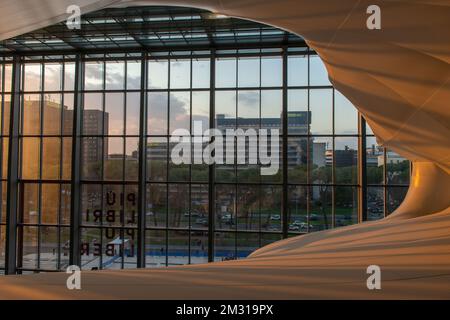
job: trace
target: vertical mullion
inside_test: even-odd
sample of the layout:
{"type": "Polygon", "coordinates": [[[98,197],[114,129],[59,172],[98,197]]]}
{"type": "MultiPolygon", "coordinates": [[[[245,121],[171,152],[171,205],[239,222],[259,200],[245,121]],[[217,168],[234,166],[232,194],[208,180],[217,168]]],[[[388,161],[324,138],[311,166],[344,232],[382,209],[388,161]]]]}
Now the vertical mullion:
{"type": "MultiPolygon", "coordinates": [[[[209,202],[208,209],[208,262],[213,262],[214,259],[215,219],[215,165],[214,164],[209,164],[208,172],[209,176],[209,182],[208,186],[209,190],[208,198],[209,202]]],[[[215,51],[214,48],[211,52],[210,63],[210,100],[209,121],[209,125],[210,129],[215,128],[215,51]]]]}
{"type": "MultiPolygon", "coordinates": [[[[332,92],[332,143],[333,153],[332,174],[332,182],[333,186],[331,189],[331,200],[332,204],[331,217],[331,228],[335,228],[335,210],[336,210],[335,206],[336,184],[336,175],[335,156],[336,152],[335,150],[336,146],[335,135],[335,90],[333,87],[332,92]]],[[[325,213],[324,216],[326,218],[327,213],[325,213]]],[[[328,225],[327,226],[327,230],[328,229],[328,225]]],[[[328,220],[327,223],[328,224],[328,220]]]]}
{"type": "Polygon", "coordinates": [[[147,87],[147,80],[148,62],[146,53],[142,53],[141,62],[140,106],[139,137],[139,159],[138,168],[139,172],[138,179],[138,214],[137,249],[137,268],[145,268],[145,236],[146,200],[146,162],[147,121],[147,95],[146,91],[147,87]]]}
{"type": "MultiPolygon", "coordinates": [[[[238,153],[237,144],[237,137],[235,134],[234,141],[234,196],[233,207],[235,227],[234,230],[234,237],[235,241],[234,250],[234,259],[237,259],[238,243],[238,218],[237,220],[238,214],[238,186],[237,182],[238,178],[238,174],[237,151],[238,153]]],[[[235,96],[235,130],[239,128],[238,122],[239,108],[239,61],[240,57],[238,56],[236,59],[236,72],[235,79],[236,83],[235,96]]]]}
{"type": "MultiPolygon", "coordinates": [[[[105,117],[106,83],[106,60],[102,60],[102,114],[102,131],[101,136],[102,142],[101,151],[102,149],[101,158],[101,182],[102,180],[101,189],[102,196],[101,207],[101,213],[100,226],[101,224],[100,233],[100,243],[101,253],[99,257],[100,259],[100,264],[99,269],[103,269],[103,238],[105,227],[103,222],[105,206],[104,196],[105,194],[105,182],[104,184],[105,176],[105,143],[108,142],[109,147],[109,121],[108,124],[108,132],[105,132],[105,117]]],[[[106,149],[106,158],[108,155],[108,149],[106,149]]],[[[105,54],[103,54],[103,58],[105,58],[105,54]]]]}
{"type": "Polygon", "coordinates": [[[192,199],[192,153],[193,149],[192,138],[192,100],[193,94],[192,90],[193,84],[193,75],[192,77],[193,69],[193,65],[192,58],[190,58],[190,102],[190,107],[189,118],[190,122],[189,126],[190,130],[190,148],[191,152],[190,159],[191,163],[189,165],[189,182],[188,187],[189,193],[188,197],[189,201],[188,210],[189,214],[188,221],[188,264],[191,264],[191,217],[192,211],[191,213],[192,207],[191,209],[192,199]]]}
{"type": "Polygon", "coordinates": [[[358,111],[358,138],[359,142],[358,147],[358,182],[359,186],[358,213],[358,222],[360,223],[367,220],[367,173],[366,150],[366,124],[365,120],[362,115],[358,111]]]}
{"type": "Polygon", "coordinates": [[[81,218],[80,214],[81,206],[81,172],[80,168],[81,164],[81,132],[82,118],[83,91],[84,75],[82,58],[80,54],[76,55],[75,69],[73,119],[72,130],[72,142],[71,189],[71,200],[70,223],[70,249],[69,264],[81,266],[80,245],[80,228],[81,218]]]}
{"type": "Polygon", "coordinates": [[[288,144],[288,122],[287,111],[288,97],[287,93],[288,79],[288,64],[287,47],[283,47],[282,68],[282,109],[282,176],[283,174],[282,183],[283,183],[282,188],[282,229],[283,239],[288,237],[288,193],[288,152],[287,148],[288,144]]]}
{"type": "Polygon", "coordinates": [[[310,203],[311,191],[313,187],[311,185],[311,155],[310,148],[314,145],[311,145],[313,141],[311,134],[311,121],[310,100],[310,96],[311,92],[310,87],[310,72],[311,74],[310,63],[311,51],[308,46],[307,51],[307,140],[306,144],[307,162],[307,176],[306,199],[306,212],[307,232],[310,233],[310,203]]]}
{"type": "Polygon", "coordinates": [[[19,146],[20,102],[21,63],[20,56],[14,56],[13,67],[11,97],[10,126],[8,164],[7,212],[6,221],[5,274],[16,274],[16,258],[17,236],[17,218],[18,196],[18,172],[19,146]]]}
{"type": "MultiPolygon", "coordinates": [[[[65,62],[63,61],[61,65],[61,81],[60,85],[61,95],[60,101],[61,105],[60,124],[59,140],[60,144],[59,171],[59,180],[62,180],[63,176],[63,156],[64,158],[63,142],[64,110],[64,90],[65,82],[64,78],[65,70],[65,62]]],[[[57,269],[59,270],[61,267],[61,214],[62,192],[62,184],[61,182],[57,185],[59,186],[58,193],[58,207],[57,226],[58,224],[57,231],[57,241],[58,245],[57,252],[57,269]]]]}
{"type": "Polygon", "coordinates": [[[167,93],[167,113],[166,118],[167,122],[166,139],[167,146],[166,155],[166,186],[165,184],[166,190],[166,218],[165,239],[165,263],[168,267],[168,260],[169,238],[168,236],[169,232],[169,193],[170,189],[169,186],[170,152],[170,116],[171,108],[170,104],[171,84],[171,56],[168,59],[168,81],[167,86],[168,84],[167,93]]]}
{"type": "Polygon", "coordinates": [[[39,92],[40,100],[39,106],[40,118],[39,145],[39,158],[38,162],[39,166],[38,167],[39,172],[38,195],[38,213],[39,211],[38,218],[38,248],[37,253],[38,255],[37,268],[40,269],[41,240],[42,220],[42,177],[43,155],[43,140],[44,132],[44,107],[45,103],[44,100],[45,98],[44,93],[45,63],[40,63],[41,68],[40,89],[40,94],[39,92]]]}
{"type": "Polygon", "coordinates": [[[124,243],[124,230],[126,222],[126,206],[127,198],[125,193],[125,189],[126,163],[127,156],[126,155],[126,145],[127,141],[126,137],[127,129],[126,127],[127,119],[127,68],[128,60],[124,59],[124,66],[123,93],[123,133],[122,131],[123,139],[123,152],[122,175],[122,198],[123,196],[121,219],[120,217],[122,227],[119,236],[121,240],[120,246],[121,264],[121,269],[124,269],[125,258],[125,254],[124,252],[125,248],[124,243]]]}

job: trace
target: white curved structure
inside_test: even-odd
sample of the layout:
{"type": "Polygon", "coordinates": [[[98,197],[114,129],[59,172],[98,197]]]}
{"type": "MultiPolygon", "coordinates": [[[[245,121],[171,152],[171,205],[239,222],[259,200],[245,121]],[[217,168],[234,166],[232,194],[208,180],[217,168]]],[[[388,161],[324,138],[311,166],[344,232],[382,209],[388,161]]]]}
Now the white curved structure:
{"type": "MultiPolygon", "coordinates": [[[[143,281],[165,298],[184,297],[183,285],[196,293],[191,298],[231,297],[238,298],[360,297],[369,292],[365,288],[365,266],[374,263],[385,267],[391,280],[392,290],[383,290],[379,297],[449,297],[450,268],[450,3],[446,0],[400,0],[384,1],[381,7],[382,30],[370,30],[366,29],[367,7],[373,3],[366,0],[226,0],[171,0],[170,4],[203,8],[217,13],[249,19],[279,27],[301,35],[324,61],[333,85],[349,99],[366,118],[378,139],[378,143],[413,161],[413,175],[410,189],[404,202],[390,217],[381,221],[322,232],[279,242],[258,250],[247,260],[199,266],[191,266],[151,271],[146,270],[119,272],[105,271],[91,276],[99,283],[110,276],[123,275],[120,281],[143,281]],[[161,283],[177,284],[176,291],[157,287],[160,279],[161,283]],[[347,289],[337,289],[336,283],[349,283],[347,289]],[[243,291],[226,291],[229,283],[243,291]],[[334,279],[334,285],[323,283],[324,279],[334,279]],[[266,286],[265,292],[257,289],[260,285],[266,286]],[[298,289],[301,285],[309,287],[307,291],[298,289]],[[417,285],[422,291],[409,290],[417,285]],[[416,279],[406,283],[400,279],[416,279]],[[311,271],[313,267],[323,271],[311,271]]],[[[0,5],[0,39],[4,39],[64,20],[67,5],[78,3],[84,12],[111,6],[169,4],[163,1],[59,0],[48,6],[48,2],[4,0],[0,5]]],[[[18,296],[43,298],[68,294],[56,289],[46,289],[37,285],[35,292],[20,289],[21,282],[35,279],[9,277],[0,279],[0,285],[8,285],[18,296]]],[[[128,297],[157,297],[154,292],[130,288],[128,297]]],[[[62,275],[40,275],[35,280],[43,284],[57,280],[62,275]]],[[[100,287],[86,294],[90,297],[109,297],[110,293],[100,287]]],[[[122,297],[120,293],[113,293],[111,297],[122,297]]]]}

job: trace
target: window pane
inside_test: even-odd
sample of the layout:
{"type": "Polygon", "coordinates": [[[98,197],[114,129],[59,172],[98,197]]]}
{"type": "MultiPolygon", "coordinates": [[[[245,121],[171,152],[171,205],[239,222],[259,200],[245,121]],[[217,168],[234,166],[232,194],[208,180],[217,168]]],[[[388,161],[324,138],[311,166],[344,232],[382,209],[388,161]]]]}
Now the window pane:
{"type": "Polygon", "coordinates": [[[25,135],[33,135],[40,134],[40,112],[41,108],[40,106],[41,102],[40,95],[34,94],[36,95],[24,95],[23,100],[24,98],[23,105],[23,128],[22,133],[25,135]]]}
{"type": "Polygon", "coordinates": [[[376,220],[380,219],[384,217],[384,191],[383,193],[384,188],[382,187],[368,187],[367,190],[367,217],[369,221],[376,220]]]}
{"type": "Polygon", "coordinates": [[[190,60],[170,60],[170,87],[175,89],[176,88],[190,88],[190,60]]]}
{"type": "Polygon", "coordinates": [[[23,254],[22,263],[22,268],[33,269],[37,268],[38,264],[38,227],[24,226],[20,228],[23,234],[22,243],[19,243],[23,251],[22,254],[23,254]]]}
{"type": "Polygon", "coordinates": [[[209,128],[209,123],[210,101],[210,93],[206,91],[193,91],[192,94],[192,134],[198,135],[202,135],[205,130],[209,128]],[[201,131],[197,132],[194,131],[194,124],[197,120],[198,124],[196,125],[201,125],[201,131]]]}
{"type": "Polygon", "coordinates": [[[169,107],[170,119],[170,133],[177,129],[183,129],[190,130],[190,92],[170,92],[170,103],[169,107]]]}
{"type": "MultiPolygon", "coordinates": [[[[307,183],[308,151],[308,138],[294,137],[296,138],[289,138],[288,141],[288,179],[289,183],[307,183]]],[[[322,159],[317,157],[315,164],[318,165],[325,166],[325,149],[323,150],[322,159]],[[324,163],[320,163],[321,160],[324,163]]]]}
{"type": "Polygon", "coordinates": [[[261,57],[261,86],[263,87],[282,86],[282,57],[261,57]]]}
{"type": "Polygon", "coordinates": [[[195,88],[209,88],[210,86],[210,60],[208,59],[194,59],[192,62],[192,87],[195,88]]]}
{"type": "Polygon", "coordinates": [[[102,185],[86,184],[82,186],[81,204],[82,208],[81,220],[82,225],[100,225],[102,222],[102,198],[103,200],[102,191],[102,185]]]}
{"type": "Polygon", "coordinates": [[[334,163],[335,167],[335,183],[340,184],[357,184],[357,161],[358,139],[355,137],[336,137],[335,140],[334,163]]]}
{"type": "Polygon", "coordinates": [[[169,184],[168,205],[169,211],[168,220],[169,218],[168,225],[169,228],[188,228],[189,224],[189,201],[189,185],[185,184],[169,184]]]}
{"type": "Polygon", "coordinates": [[[328,184],[332,183],[332,173],[333,145],[331,137],[312,137],[313,150],[313,159],[310,160],[311,167],[312,167],[310,175],[311,175],[311,183],[318,184],[328,184]],[[325,148],[325,160],[322,154],[325,148]]]}
{"type": "Polygon", "coordinates": [[[215,85],[217,88],[230,87],[236,87],[236,58],[221,58],[216,60],[216,70],[215,85]]]}
{"type": "Polygon", "coordinates": [[[259,186],[255,185],[249,186],[237,185],[237,215],[236,213],[237,220],[237,230],[251,230],[260,231],[260,197],[259,186]]]}
{"type": "Polygon", "coordinates": [[[208,219],[209,197],[209,192],[208,185],[193,184],[191,187],[191,225],[193,228],[204,229],[208,229],[208,219]]]}
{"type": "Polygon", "coordinates": [[[43,134],[61,134],[61,94],[47,94],[44,98],[44,104],[43,117],[44,123],[43,134]]]}
{"type": "Polygon", "coordinates": [[[12,88],[12,65],[10,64],[6,64],[4,70],[4,91],[7,92],[11,92],[12,88]]]}
{"type": "Polygon", "coordinates": [[[259,57],[253,57],[249,58],[238,58],[238,87],[258,87],[260,84],[260,61],[259,57]]]}
{"type": "Polygon", "coordinates": [[[245,258],[249,255],[254,251],[260,247],[259,242],[259,234],[257,233],[237,233],[236,237],[237,241],[236,245],[237,247],[237,259],[241,259],[245,258]]]}
{"type": "Polygon", "coordinates": [[[332,227],[332,186],[326,185],[322,185],[318,186],[314,186],[310,187],[310,194],[311,202],[310,200],[309,228],[309,232],[314,231],[324,230],[328,229],[332,227]]]}
{"type": "Polygon", "coordinates": [[[214,261],[221,261],[232,260],[236,259],[236,234],[229,232],[215,232],[214,246],[215,250],[214,251],[214,261]]]}
{"type": "Polygon", "coordinates": [[[334,91],[335,95],[335,134],[358,134],[358,114],[356,109],[346,97],[336,90],[334,91]]]}
{"type": "Polygon", "coordinates": [[[328,73],[323,62],[318,55],[311,55],[310,58],[310,85],[313,86],[327,86],[325,85],[331,86],[331,84],[329,80],[328,79],[328,73]]]}
{"type": "Polygon", "coordinates": [[[85,73],[84,77],[85,85],[85,90],[101,90],[103,87],[103,62],[86,62],[85,65],[85,73]]]}
{"type": "Polygon", "coordinates": [[[163,89],[168,88],[168,60],[150,60],[148,63],[148,89],[163,89]]]}
{"type": "Polygon", "coordinates": [[[39,154],[40,146],[40,138],[22,138],[22,171],[21,169],[23,179],[39,179],[39,163],[40,163],[39,159],[40,153],[39,154]]]}
{"type": "Polygon", "coordinates": [[[259,128],[260,114],[260,100],[259,91],[253,91],[247,90],[245,91],[238,91],[238,127],[247,128],[259,128]]]}
{"type": "Polygon", "coordinates": [[[73,133],[73,112],[74,94],[70,93],[71,94],[64,94],[63,97],[64,101],[62,109],[63,124],[63,128],[62,133],[68,135],[72,135],[73,133]]]}
{"type": "Polygon", "coordinates": [[[208,233],[206,232],[194,231],[195,232],[191,232],[191,238],[190,242],[191,250],[190,255],[191,253],[191,264],[206,263],[208,262],[208,233]]]}
{"type": "Polygon", "coordinates": [[[105,138],[105,147],[108,151],[104,166],[105,170],[105,177],[104,175],[105,180],[119,180],[123,179],[124,143],[123,138],[115,138],[117,137],[111,138],[105,138]]]}
{"type": "Polygon", "coordinates": [[[311,120],[308,111],[308,90],[299,89],[301,90],[288,90],[288,132],[290,134],[308,134],[309,130],[309,124],[311,120]]]}
{"type": "Polygon", "coordinates": [[[289,208],[288,217],[288,231],[291,233],[306,232],[309,230],[307,220],[307,198],[308,200],[307,191],[307,187],[301,186],[289,186],[288,205],[288,210],[289,208]]]}
{"type": "Polygon", "coordinates": [[[228,128],[236,128],[236,105],[237,104],[236,97],[236,91],[216,91],[215,96],[215,102],[216,124],[216,128],[223,131],[228,128]]]}
{"type": "Polygon", "coordinates": [[[168,265],[178,265],[187,264],[189,261],[189,231],[180,231],[168,231],[168,265]]]}
{"type": "Polygon", "coordinates": [[[357,187],[342,187],[338,186],[340,187],[335,187],[335,216],[342,216],[342,225],[347,225],[354,224],[358,222],[358,212],[357,187]]]}
{"type": "Polygon", "coordinates": [[[282,186],[261,186],[260,207],[261,230],[266,231],[276,231],[278,232],[282,230],[282,205],[281,201],[282,197],[282,186]]]}
{"type": "Polygon", "coordinates": [[[215,218],[215,227],[217,230],[228,229],[235,229],[236,221],[235,212],[236,204],[236,200],[235,187],[232,185],[216,185],[215,189],[216,191],[215,197],[216,201],[215,218]]]}
{"type": "Polygon", "coordinates": [[[105,93],[105,110],[104,119],[105,134],[112,135],[124,135],[124,93],[105,93]]]}
{"type": "Polygon", "coordinates": [[[41,89],[41,70],[42,72],[41,64],[25,64],[24,68],[24,91],[40,91],[41,89]]]}
{"type": "Polygon", "coordinates": [[[64,68],[64,90],[66,91],[70,91],[74,90],[75,76],[75,63],[65,63],[64,68]]]}
{"type": "Polygon", "coordinates": [[[44,90],[47,91],[60,91],[62,86],[61,87],[62,65],[60,64],[45,64],[44,67],[44,90]]]}
{"type": "Polygon", "coordinates": [[[42,202],[41,209],[41,218],[42,223],[47,224],[58,224],[59,220],[58,215],[60,188],[59,184],[42,184],[41,195],[42,202]]]}
{"type": "Polygon", "coordinates": [[[408,187],[388,187],[387,190],[387,214],[390,214],[396,210],[400,205],[403,201],[405,197],[408,190],[408,187]]]}
{"type": "MultiPolygon", "coordinates": [[[[103,135],[103,122],[104,118],[102,93],[85,93],[84,96],[83,124],[83,133],[86,135],[103,135]]],[[[105,126],[105,132],[109,132],[107,130],[107,126],[105,126]]]]}
{"type": "Polygon", "coordinates": [[[332,134],[332,89],[315,89],[310,91],[310,105],[311,127],[311,134],[332,134]]]}
{"type": "MultiPolygon", "coordinates": [[[[102,138],[92,137],[82,138],[82,166],[83,178],[86,179],[98,180],[101,178],[102,168],[102,161],[104,152],[103,149],[103,142],[102,138]]],[[[107,145],[104,150],[107,151],[107,145]]]]}
{"type": "Polygon", "coordinates": [[[153,92],[148,94],[148,131],[147,129],[149,135],[168,135],[167,131],[168,101],[167,92],[153,92]]]}
{"type": "Polygon", "coordinates": [[[110,61],[106,62],[106,67],[105,82],[106,80],[105,88],[108,90],[115,90],[124,89],[124,81],[125,63],[122,61],[110,61]]]}
{"type": "Polygon", "coordinates": [[[138,135],[139,133],[140,110],[140,92],[130,92],[126,94],[126,135],[138,135]]]}
{"type": "Polygon", "coordinates": [[[140,89],[141,83],[141,62],[139,61],[127,61],[127,88],[128,90],[135,89],[140,89]]]}
{"type": "Polygon", "coordinates": [[[384,148],[378,145],[374,137],[366,137],[366,159],[367,181],[368,184],[383,184],[384,180],[384,172],[383,174],[384,166],[384,148]]]}
{"type": "Polygon", "coordinates": [[[282,90],[262,90],[261,93],[261,128],[270,129],[279,129],[281,135],[282,119],[282,90]]]}
{"type": "Polygon", "coordinates": [[[166,227],[167,203],[167,186],[162,184],[147,184],[147,195],[146,226],[156,228],[162,228],[166,227]]]}
{"type": "Polygon", "coordinates": [[[31,183],[25,183],[23,186],[23,193],[21,196],[21,200],[23,207],[23,213],[22,217],[19,222],[30,224],[37,224],[39,221],[39,185],[31,183]]]}
{"type": "Polygon", "coordinates": [[[72,138],[70,137],[65,137],[61,139],[63,144],[62,149],[62,166],[63,164],[62,173],[62,179],[67,179],[67,180],[71,179],[71,167],[72,147],[72,138]]]}
{"type": "Polygon", "coordinates": [[[288,86],[308,86],[308,56],[306,55],[304,56],[288,56],[288,86]]]}
{"type": "Polygon", "coordinates": [[[146,268],[152,268],[166,266],[166,231],[156,230],[146,230],[146,252],[145,250],[146,258],[146,268]]]}
{"type": "Polygon", "coordinates": [[[40,227],[40,269],[56,270],[58,262],[58,247],[60,246],[58,242],[58,228],[54,227],[40,227]]]}
{"type": "Polygon", "coordinates": [[[167,149],[168,147],[167,142],[167,138],[153,137],[155,138],[147,138],[147,179],[150,181],[167,181],[167,149]]]}
{"type": "Polygon", "coordinates": [[[49,137],[47,138],[43,138],[42,142],[43,146],[42,159],[42,179],[58,179],[60,176],[60,160],[61,146],[61,142],[60,138],[49,137]]]}
{"type": "Polygon", "coordinates": [[[135,137],[131,138],[125,138],[126,144],[125,167],[125,180],[129,180],[138,181],[138,158],[139,142],[139,138],[135,137]]]}
{"type": "Polygon", "coordinates": [[[409,161],[404,158],[391,150],[387,150],[386,154],[387,170],[387,184],[405,185],[409,184],[410,172],[410,166],[409,161]]]}

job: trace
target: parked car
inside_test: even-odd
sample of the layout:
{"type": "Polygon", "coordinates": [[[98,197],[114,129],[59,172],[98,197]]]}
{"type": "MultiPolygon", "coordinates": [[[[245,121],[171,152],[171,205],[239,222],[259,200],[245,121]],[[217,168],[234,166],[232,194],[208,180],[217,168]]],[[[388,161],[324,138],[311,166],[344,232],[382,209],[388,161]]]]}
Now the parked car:
{"type": "Polygon", "coordinates": [[[280,215],[276,214],[277,215],[272,215],[270,216],[270,220],[276,220],[277,221],[281,219],[280,215]]]}

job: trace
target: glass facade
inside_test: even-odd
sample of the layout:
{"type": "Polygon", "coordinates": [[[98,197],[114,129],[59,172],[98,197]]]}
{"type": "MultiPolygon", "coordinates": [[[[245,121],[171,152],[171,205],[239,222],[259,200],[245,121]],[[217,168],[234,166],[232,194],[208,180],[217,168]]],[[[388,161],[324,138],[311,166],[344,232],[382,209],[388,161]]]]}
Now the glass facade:
{"type": "Polygon", "coordinates": [[[78,264],[85,270],[170,266],[245,258],[257,248],[287,237],[378,219],[391,213],[402,201],[409,185],[410,163],[391,151],[377,146],[372,132],[354,106],[329,82],[327,72],[319,56],[296,37],[270,27],[235,19],[232,32],[228,31],[226,22],[213,21],[202,10],[186,16],[185,9],[149,9],[133,8],[107,11],[115,19],[86,15],[82,23],[103,26],[90,31],[83,29],[84,38],[61,32],[62,25],[51,26],[65,41],[48,43],[37,35],[8,40],[8,47],[23,50],[69,50],[60,54],[20,53],[13,57],[7,54],[0,57],[1,120],[0,125],[1,191],[0,218],[0,273],[21,273],[64,270],[69,264],[78,264]],[[272,138],[277,129],[280,135],[267,146],[267,156],[274,157],[277,170],[271,175],[260,174],[267,164],[262,158],[250,161],[251,154],[261,154],[261,135],[240,145],[237,137],[223,155],[232,162],[210,164],[197,160],[212,141],[201,138],[206,129],[215,129],[224,142],[228,130],[268,130],[272,138]],[[170,14],[166,21],[185,25],[187,31],[180,38],[177,31],[158,31],[151,37],[145,28],[101,43],[115,30],[116,18],[124,16],[124,10],[139,11],[143,21],[126,18],[124,24],[156,22],[154,14],[170,14]],[[171,155],[178,151],[172,135],[178,128],[187,131],[190,164],[179,164],[171,155]],[[71,46],[76,44],[82,53],[72,53],[71,46]],[[202,27],[216,32],[197,31],[202,27]],[[198,51],[188,46],[201,46],[198,51]]]}
{"type": "Polygon", "coordinates": [[[385,217],[394,211],[401,203],[405,196],[409,186],[411,170],[411,163],[391,150],[382,147],[377,144],[372,131],[367,125],[366,146],[367,194],[367,220],[376,220],[385,217]]]}

